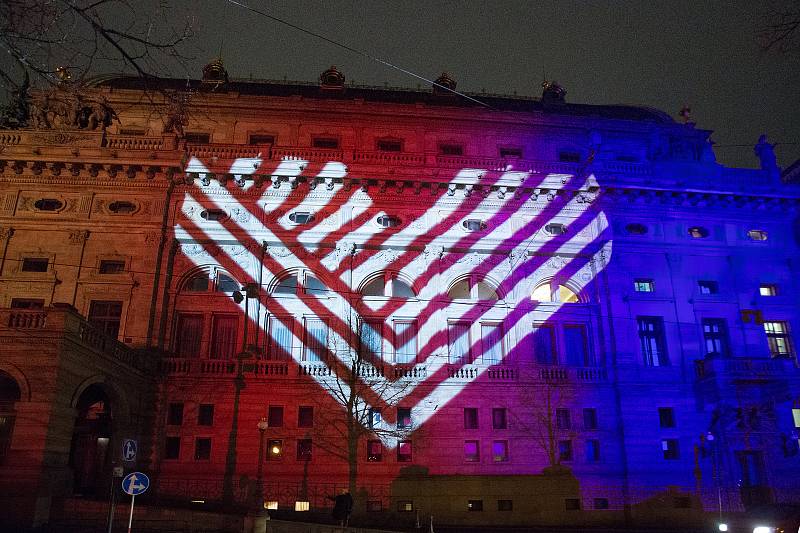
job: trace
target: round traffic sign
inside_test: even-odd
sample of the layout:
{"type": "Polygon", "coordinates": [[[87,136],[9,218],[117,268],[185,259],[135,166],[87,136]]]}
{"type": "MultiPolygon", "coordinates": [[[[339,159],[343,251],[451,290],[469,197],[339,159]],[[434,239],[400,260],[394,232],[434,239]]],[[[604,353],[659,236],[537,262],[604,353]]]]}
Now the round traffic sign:
{"type": "Polygon", "coordinates": [[[146,491],[149,486],[149,480],[148,476],[140,472],[132,472],[125,477],[122,481],[122,488],[125,493],[133,496],[141,494],[146,491]]]}

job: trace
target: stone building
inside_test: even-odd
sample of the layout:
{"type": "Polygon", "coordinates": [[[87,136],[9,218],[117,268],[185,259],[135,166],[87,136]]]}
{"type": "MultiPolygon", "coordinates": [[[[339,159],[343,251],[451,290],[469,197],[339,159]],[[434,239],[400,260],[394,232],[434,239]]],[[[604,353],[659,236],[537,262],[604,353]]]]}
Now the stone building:
{"type": "Polygon", "coordinates": [[[400,524],[431,514],[448,523],[569,524],[695,520],[705,511],[733,512],[764,503],[798,501],[800,388],[794,333],[800,326],[797,233],[800,186],[782,177],[766,137],[755,146],[761,169],[728,168],[716,163],[708,132],[652,108],[571,104],[557,83],[545,83],[541,98],[454,94],[455,81],[443,74],[431,91],[352,86],[332,67],[314,84],[230,81],[219,62],[210,64],[199,81],[102,78],[83,88],[66,85],[32,99],[29,127],[0,133],[0,479],[5,486],[0,507],[25,523],[46,523],[56,500],[72,495],[107,494],[113,466],[142,470],[152,477],[151,501],[263,502],[277,511],[322,508],[340,487],[355,489],[357,513],[400,524]],[[126,438],[139,443],[135,461],[124,461],[120,451],[126,438]]]}

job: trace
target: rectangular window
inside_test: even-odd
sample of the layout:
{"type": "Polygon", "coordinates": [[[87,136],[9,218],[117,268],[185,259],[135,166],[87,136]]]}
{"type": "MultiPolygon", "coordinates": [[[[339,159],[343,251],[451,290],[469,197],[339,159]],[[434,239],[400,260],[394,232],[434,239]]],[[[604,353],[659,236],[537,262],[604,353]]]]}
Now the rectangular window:
{"type": "Polygon", "coordinates": [[[383,333],[383,321],[362,321],[360,325],[360,336],[361,356],[366,361],[379,361],[382,359],[383,333]]]}
{"type": "Polygon", "coordinates": [[[176,356],[184,358],[197,358],[200,356],[203,331],[203,315],[180,314],[178,317],[175,338],[175,352],[176,356]]]}
{"type": "Polygon", "coordinates": [[[569,409],[563,408],[556,408],[556,425],[557,429],[568,430],[571,426],[571,418],[569,409]]]}
{"type": "Polygon", "coordinates": [[[309,428],[313,427],[314,419],[314,413],[313,406],[300,406],[298,410],[298,422],[297,427],[302,428],[309,428]]]}
{"type": "Polygon", "coordinates": [[[169,460],[178,460],[180,456],[180,437],[172,436],[166,438],[165,442],[165,446],[164,459],[169,460]]]}
{"type": "Polygon", "coordinates": [[[508,441],[504,440],[494,440],[492,446],[492,453],[494,462],[506,462],[509,460],[509,456],[508,441]]]}
{"type": "Polygon", "coordinates": [[[459,156],[463,155],[464,150],[462,145],[456,144],[444,143],[440,143],[438,148],[440,155],[451,156],[459,156]]]}
{"type": "Polygon", "coordinates": [[[183,420],[184,404],[182,403],[171,403],[168,405],[167,416],[167,425],[175,425],[179,426],[182,425],[183,420]]]}
{"type": "Polygon", "coordinates": [[[707,318],[702,320],[702,324],[705,350],[705,355],[710,356],[725,357],[729,355],[728,346],[729,346],[728,337],[728,333],[726,323],[724,319],[707,318]]]}
{"type": "Polygon", "coordinates": [[[699,280],[698,283],[698,287],[700,294],[705,295],[709,295],[718,294],[719,290],[718,282],[709,280],[699,280]]]}
{"type": "Polygon", "coordinates": [[[478,429],[479,425],[478,416],[478,408],[464,408],[464,429],[478,429]]]}
{"type": "Polygon", "coordinates": [[[305,318],[305,332],[303,360],[311,362],[319,362],[323,360],[327,352],[328,334],[328,329],[327,325],[323,320],[316,318],[305,318]]]}
{"type": "Polygon", "coordinates": [[[297,461],[310,461],[312,458],[312,439],[298,439],[297,444],[297,461]]]}
{"type": "Polygon", "coordinates": [[[248,144],[253,145],[262,145],[275,144],[275,139],[274,135],[260,134],[250,134],[248,138],[248,144]]]}
{"type": "Polygon", "coordinates": [[[23,272],[34,272],[43,273],[48,271],[49,262],[49,258],[23,258],[21,270],[23,272]]]}
{"type": "Polygon", "coordinates": [[[508,512],[513,511],[513,500],[507,499],[500,499],[502,500],[497,500],[498,507],[498,511],[508,512]]]}
{"type": "Polygon", "coordinates": [[[283,445],[283,441],[279,439],[271,439],[268,441],[267,456],[267,460],[280,460],[282,457],[283,445]]]}
{"type": "Polygon", "coordinates": [[[469,336],[470,326],[468,323],[448,323],[448,336],[449,362],[452,364],[466,364],[470,362],[469,354],[470,350],[470,334],[469,336]]]}
{"type": "Polygon", "coordinates": [[[314,148],[325,149],[339,149],[339,141],[337,138],[327,137],[315,137],[312,141],[312,145],[314,148]]]}
{"type": "Polygon", "coordinates": [[[211,438],[201,437],[195,439],[195,447],[194,460],[210,460],[211,452],[211,438]]]}
{"type": "Polygon", "coordinates": [[[493,408],[492,415],[493,429],[507,429],[507,412],[505,408],[493,408]]]}
{"type": "Polygon", "coordinates": [[[293,321],[292,317],[280,318],[272,316],[269,322],[269,332],[267,356],[268,359],[279,361],[288,361],[292,359],[292,344],[293,338],[291,326],[293,321]]]}
{"type": "Polygon", "coordinates": [[[227,360],[233,358],[236,352],[238,327],[238,317],[229,315],[214,315],[212,321],[211,347],[209,357],[212,359],[222,359],[227,360]]]}
{"type": "Polygon", "coordinates": [[[506,147],[498,147],[499,158],[522,158],[522,148],[506,147]]]}
{"type": "Polygon", "coordinates": [[[214,404],[201,404],[198,409],[198,419],[197,423],[201,426],[213,426],[214,410],[214,404]]]}
{"type": "Polygon", "coordinates": [[[541,364],[552,365],[556,364],[557,357],[556,352],[555,332],[552,326],[539,325],[534,329],[534,352],[537,362],[541,364]]]}
{"type": "Polygon", "coordinates": [[[397,453],[397,462],[412,462],[412,441],[408,440],[398,442],[397,453]]]}
{"type": "Polygon", "coordinates": [[[479,441],[475,440],[468,440],[464,442],[464,460],[467,462],[480,462],[480,452],[479,441]]]}
{"type": "Polygon", "coordinates": [[[666,460],[675,460],[679,459],[679,441],[676,439],[663,439],[661,442],[662,446],[663,458],[666,460]]]}
{"type": "Polygon", "coordinates": [[[563,501],[565,501],[565,510],[570,511],[575,511],[580,510],[581,506],[580,505],[580,499],[576,498],[567,498],[563,501]]]}
{"type": "Polygon", "coordinates": [[[372,429],[379,428],[382,420],[381,413],[379,409],[370,408],[367,415],[368,417],[368,427],[372,429]]]}
{"type": "Polygon", "coordinates": [[[19,309],[36,310],[40,310],[44,308],[44,299],[17,298],[13,298],[11,301],[11,309],[19,309]]]}
{"type": "Polygon", "coordinates": [[[599,439],[588,439],[586,442],[586,458],[587,462],[599,462],[600,456],[599,439]]]}
{"type": "Polygon", "coordinates": [[[651,279],[636,279],[634,282],[634,288],[636,292],[654,292],[654,281],[651,279]]]}
{"type": "Polygon", "coordinates": [[[417,345],[416,324],[412,321],[394,321],[394,335],[395,357],[395,363],[402,364],[411,364],[415,362],[417,353],[417,345]]]}
{"type": "Polygon", "coordinates": [[[769,321],[764,323],[764,327],[768,342],[770,356],[774,358],[783,357],[789,357],[791,354],[791,346],[788,328],[788,323],[784,321],[769,321]]]}
{"type": "Polygon", "coordinates": [[[269,406],[267,419],[268,423],[268,427],[272,428],[277,427],[283,427],[284,408],[281,406],[269,406]]]}
{"type": "Polygon", "coordinates": [[[403,407],[398,407],[397,412],[397,429],[406,429],[412,427],[412,412],[411,408],[403,407]]]}
{"type": "Polygon", "coordinates": [[[795,428],[800,428],[800,408],[793,408],[792,411],[793,423],[795,428]]]}
{"type": "Polygon", "coordinates": [[[594,498],[593,505],[594,503],[594,509],[597,510],[605,510],[609,509],[609,502],[607,498],[594,498]]]}
{"type": "Polygon", "coordinates": [[[659,407],[658,410],[659,420],[659,424],[661,428],[672,428],[676,427],[675,421],[674,410],[672,407],[659,407]]]}
{"type": "Polygon", "coordinates": [[[88,322],[108,336],[114,338],[118,338],[122,306],[122,301],[91,301],[89,311],[88,322]]]}
{"type": "Polygon", "coordinates": [[[367,461],[372,462],[382,462],[382,444],[380,440],[367,440],[367,461]]]}
{"type": "Polygon", "coordinates": [[[384,152],[402,152],[402,142],[398,140],[377,140],[377,150],[384,152]]]}
{"type": "Polygon", "coordinates": [[[586,327],[583,325],[564,325],[564,338],[566,353],[567,363],[572,366],[590,366],[592,362],[589,353],[586,327]]]}
{"type": "Polygon", "coordinates": [[[761,284],[759,288],[759,294],[762,296],[766,296],[770,297],[778,295],[778,289],[777,285],[773,284],[761,284]]]}
{"type": "Polygon", "coordinates": [[[560,440],[558,443],[558,447],[559,461],[566,462],[573,460],[573,455],[572,440],[560,440]]]}
{"type": "Polygon", "coordinates": [[[411,501],[398,501],[397,504],[397,511],[400,512],[413,512],[414,510],[413,502],[411,501]]]}
{"type": "Polygon", "coordinates": [[[99,274],[116,274],[123,273],[125,269],[125,261],[117,260],[101,260],[98,271],[99,271],[99,274]]]}
{"type": "Polygon", "coordinates": [[[467,505],[467,510],[471,512],[479,512],[483,511],[483,501],[481,500],[468,500],[467,505]]]}
{"type": "Polygon", "coordinates": [[[644,362],[646,366],[656,367],[669,365],[669,361],[666,350],[666,342],[664,333],[663,318],[652,316],[637,316],[638,330],[644,362]]]}
{"type": "Polygon", "coordinates": [[[501,363],[503,359],[503,338],[502,329],[499,324],[481,324],[482,361],[486,365],[495,365],[501,363]]]}
{"type": "Polygon", "coordinates": [[[584,430],[596,430],[598,427],[597,414],[597,410],[594,408],[583,408],[583,420],[584,430]]]}
{"type": "Polygon", "coordinates": [[[208,144],[210,141],[210,133],[194,132],[186,132],[184,138],[187,144],[208,144]]]}

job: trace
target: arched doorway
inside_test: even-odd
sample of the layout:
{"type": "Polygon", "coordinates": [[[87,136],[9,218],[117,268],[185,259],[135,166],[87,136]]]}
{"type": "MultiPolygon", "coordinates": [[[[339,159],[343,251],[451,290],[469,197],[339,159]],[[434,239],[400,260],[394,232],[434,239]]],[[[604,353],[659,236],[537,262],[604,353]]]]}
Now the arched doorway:
{"type": "Polygon", "coordinates": [[[4,464],[10,450],[11,441],[16,418],[15,403],[20,400],[21,392],[16,380],[10,375],[0,370],[0,465],[4,464]]]}
{"type": "Polygon", "coordinates": [[[100,384],[93,384],[86,388],[80,396],[76,405],[78,413],[74,427],[70,457],[70,465],[73,471],[74,492],[78,494],[93,495],[102,495],[101,488],[105,486],[105,480],[108,476],[110,456],[109,447],[112,437],[112,412],[109,396],[100,384]]]}

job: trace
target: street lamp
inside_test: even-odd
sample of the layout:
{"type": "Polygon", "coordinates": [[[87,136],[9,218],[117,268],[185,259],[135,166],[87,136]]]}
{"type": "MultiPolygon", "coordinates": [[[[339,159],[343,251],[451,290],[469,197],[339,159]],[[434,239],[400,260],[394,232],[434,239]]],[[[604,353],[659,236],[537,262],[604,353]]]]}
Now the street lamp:
{"type": "Polygon", "coordinates": [[[257,473],[256,490],[254,500],[253,533],[266,533],[266,521],[270,519],[269,514],[265,511],[264,506],[263,472],[264,439],[266,430],[268,427],[268,422],[266,418],[262,417],[257,426],[259,433],[259,447],[257,469],[257,473]]]}

